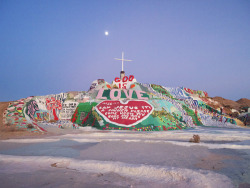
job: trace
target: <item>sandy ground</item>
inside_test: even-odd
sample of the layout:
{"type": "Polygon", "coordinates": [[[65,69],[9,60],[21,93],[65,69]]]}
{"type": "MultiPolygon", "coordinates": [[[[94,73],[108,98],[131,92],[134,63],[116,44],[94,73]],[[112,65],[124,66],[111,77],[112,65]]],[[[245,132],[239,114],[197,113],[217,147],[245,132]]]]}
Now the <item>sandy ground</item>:
{"type": "Polygon", "coordinates": [[[3,126],[3,114],[5,110],[5,108],[6,110],[9,104],[9,102],[0,102],[0,130],[3,126]]]}
{"type": "Polygon", "coordinates": [[[5,110],[5,108],[6,110],[9,104],[9,102],[0,102],[0,127],[2,125],[3,119],[3,114],[5,110]]]}
{"type": "Polygon", "coordinates": [[[61,129],[50,127],[44,124],[39,125],[48,129],[50,133],[36,138],[30,137],[15,139],[0,140],[0,177],[1,187],[221,187],[250,187],[250,130],[242,128],[233,129],[200,127],[193,129],[179,131],[159,132],[148,132],[100,131],[89,128],[82,128],[79,130],[61,129]],[[201,138],[201,143],[192,143],[188,142],[193,135],[193,134],[199,134],[201,138]]]}

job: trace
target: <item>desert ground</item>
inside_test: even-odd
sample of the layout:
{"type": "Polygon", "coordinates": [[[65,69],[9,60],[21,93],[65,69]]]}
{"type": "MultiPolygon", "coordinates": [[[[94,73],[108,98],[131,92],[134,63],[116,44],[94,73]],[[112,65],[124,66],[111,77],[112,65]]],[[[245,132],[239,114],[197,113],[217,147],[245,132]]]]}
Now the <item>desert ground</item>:
{"type": "Polygon", "coordinates": [[[197,127],[178,131],[154,132],[105,131],[96,130],[90,127],[81,128],[77,130],[69,129],[60,129],[52,124],[41,123],[40,126],[46,129],[49,133],[36,135],[25,135],[19,134],[19,136],[1,138],[0,143],[0,175],[1,187],[212,187],[241,187],[250,187],[250,129],[240,127],[236,128],[197,127]],[[200,143],[193,143],[188,141],[196,134],[200,135],[200,143]]]}

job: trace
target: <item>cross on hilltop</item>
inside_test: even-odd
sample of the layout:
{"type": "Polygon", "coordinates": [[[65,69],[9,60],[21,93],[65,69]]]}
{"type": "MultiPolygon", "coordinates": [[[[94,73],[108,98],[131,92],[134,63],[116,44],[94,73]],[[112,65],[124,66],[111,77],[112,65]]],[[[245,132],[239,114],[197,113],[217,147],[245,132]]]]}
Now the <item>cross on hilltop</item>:
{"type": "Polygon", "coordinates": [[[133,61],[131,60],[124,59],[124,52],[122,52],[122,59],[114,58],[116,60],[121,60],[122,62],[122,70],[120,74],[120,78],[122,79],[125,75],[125,72],[123,68],[124,68],[124,61],[133,61]]]}

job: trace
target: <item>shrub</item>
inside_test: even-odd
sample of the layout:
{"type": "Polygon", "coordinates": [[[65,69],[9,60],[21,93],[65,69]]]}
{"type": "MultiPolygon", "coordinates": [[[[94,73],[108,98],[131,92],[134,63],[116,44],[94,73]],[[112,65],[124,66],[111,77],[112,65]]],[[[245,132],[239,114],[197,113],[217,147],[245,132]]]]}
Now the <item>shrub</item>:
{"type": "Polygon", "coordinates": [[[193,138],[190,139],[189,142],[200,143],[200,136],[198,135],[193,135],[193,138]]]}

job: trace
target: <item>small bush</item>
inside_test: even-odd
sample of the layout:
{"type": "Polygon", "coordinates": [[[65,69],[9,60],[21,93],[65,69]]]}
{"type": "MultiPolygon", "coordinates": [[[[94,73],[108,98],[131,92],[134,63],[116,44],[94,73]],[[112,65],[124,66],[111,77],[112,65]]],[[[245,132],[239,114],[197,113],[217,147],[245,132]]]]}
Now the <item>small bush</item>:
{"type": "Polygon", "coordinates": [[[189,142],[198,143],[200,143],[200,136],[198,135],[193,135],[193,138],[190,139],[189,142]]]}
{"type": "Polygon", "coordinates": [[[57,167],[57,163],[53,163],[52,165],[51,163],[51,167],[57,167]]]}

